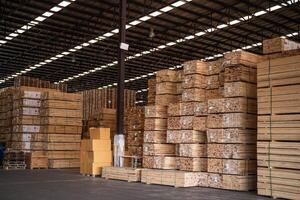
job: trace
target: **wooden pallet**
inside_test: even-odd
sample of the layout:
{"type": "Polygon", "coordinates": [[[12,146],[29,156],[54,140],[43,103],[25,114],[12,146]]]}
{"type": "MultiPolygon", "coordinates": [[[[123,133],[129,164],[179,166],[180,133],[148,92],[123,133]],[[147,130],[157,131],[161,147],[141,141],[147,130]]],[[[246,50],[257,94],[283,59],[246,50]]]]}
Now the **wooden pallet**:
{"type": "Polygon", "coordinates": [[[102,172],[102,177],[106,179],[121,180],[129,182],[140,182],[141,180],[141,173],[142,169],[138,168],[117,167],[103,167],[102,172]]]}
{"type": "Polygon", "coordinates": [[[141,181],[142,183],[164,185],[176,187],[195,187],[199,185],[198,181],[197,176],[199,172],[188,172],[173,170],[163,170],[147,169],[143,169],[142,172],[141,177],[141,181]]]}

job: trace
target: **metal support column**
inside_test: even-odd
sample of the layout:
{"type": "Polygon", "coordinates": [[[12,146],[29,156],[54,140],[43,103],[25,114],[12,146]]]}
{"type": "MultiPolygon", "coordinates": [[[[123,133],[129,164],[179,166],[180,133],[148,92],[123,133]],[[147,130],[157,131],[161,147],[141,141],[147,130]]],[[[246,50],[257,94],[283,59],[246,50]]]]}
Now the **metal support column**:
{"type": "Polygon", "coordinates": [[[119,3],[119,13],[120,17],[119,32],[118,57],[118,77],[117,100],[117,133],[114,138],[114,166],[117,166],[122,167],[123,165],[124,147],[125,145],[124,130],[124,125],[123,127],[124,119],[124,90],[125,68],[125,51],[128,50],[128,46],[125,42],[126,36],[126,12],[127,0],[120,0],[119,3]]]}

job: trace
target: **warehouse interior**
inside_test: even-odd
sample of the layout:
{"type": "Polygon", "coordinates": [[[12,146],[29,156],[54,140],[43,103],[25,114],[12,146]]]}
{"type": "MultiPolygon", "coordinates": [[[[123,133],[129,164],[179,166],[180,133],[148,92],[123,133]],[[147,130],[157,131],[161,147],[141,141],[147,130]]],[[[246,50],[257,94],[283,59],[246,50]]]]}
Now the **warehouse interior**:
{"type": "Polygon", "coordinates": [[[273,198],[300,199],[300,49],[300,2],[296,0],[241,1],[235,0],[100,0],[0,0],[0,187],[0,199],[6,200],[25,199],[114,199],[268,199],[273,198]]]}

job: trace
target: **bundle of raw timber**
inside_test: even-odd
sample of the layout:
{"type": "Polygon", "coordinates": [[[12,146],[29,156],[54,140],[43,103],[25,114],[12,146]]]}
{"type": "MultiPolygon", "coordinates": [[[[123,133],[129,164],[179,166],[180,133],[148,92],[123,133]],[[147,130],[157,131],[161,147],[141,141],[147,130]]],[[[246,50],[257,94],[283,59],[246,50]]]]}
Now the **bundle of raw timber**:
{"type": "MultiPolygon", "coordinates": [[[[116,107],[117,97],[116,99],[117,89],[115,88],[106,88],[100,90],[98,89],[86,90],[79,93],[82,95],[83,101],[83,119],[85,120],[89,120],[94,117],[98,115],[98,113],[104,112],[103,111],[103,109],[107,108],[112,109],[116,109],[116,107]]],[[[132,90],[129,90],[125,89],[124,94],[124,104],[125,108],[135,106],[136,96],[136,91],[132,90]]]]}
{"type": "Polygon", "coordinates": [[[12,126],[12,122],[13,104],[13,94],[14,88],[10,87],[11,88],[5,88],[0,90],[0,142],[2,142],[8,145],[8,143],[11,139],[12,126]]]}
{"type": "MultiPolygon", "coordinates": [[[[133,156],[142,157],[143,155],[143,136],[144,132],[145,112],[145,108],[142,106],[139,106],[135,107],[127,108],[125,113],[126,117],[127,126],[126,131],[127,132],[126,137],[126,142],[129,156],[133,156]]],[[[139,163],[139,166],[141,166],[141,163],[139,163]]]]}
{"type": "Polygon", "coordinates": [[[156,88],[155,101],[155,105],[158,105],[167,106],[171,103],[175,103],[180,101],[181,97],[181,93],[182,71],[176,71],[168,69],[164,70],[162,70],[157,72],[156,77],[156,88]]]}
{"type": "Polygon", "coordinates": [[[40,119],[41,103],[43,89],[34,88],[26,87],[20,87],[16,88],[13,96],[14,103],[13,104],[13,119],[12,123],[13,125],[13,129],[11,141],[11,148],[15,150],[21,150],[25,152],[43,151],[47,151],[47,135],[42,134],[41,129],[41,117],[40,119]]]}
{"type": "Polygon", "coordinates": [[[46,142],[50,168],[70,168],[79,167],[80,145],[82,126],[81,94],[71,93],[65,93],[57,91],[47,91],[42,94],[42,108],[40,112],[41,120],[41,126],[42,124],[41,132],[47,136],[46,142]]]}
{"type": "MultiPolygon", "coordinates": [[[[207,147],[208,164],[208,172],[216,174],[207,176],[215,176],[220,178],[208,179],[208,186],[213,187],[236,190],[255,190],[256,172],[256,117],[257,110],[256,95],[256,91],[249,89],[248,84],[256,88],[256,65],[262,58],[257,55],[242,51],[239,51],[226,54],[223,65],[224,69],[224,98],[208,99],[207,108],[208,115],[207,122],[208,129],[207,133],[208,149],[207,147]]],[[[199,111],[206,110],[200,107],[199,111]]]]}
{"type": "Polygon", "coordinates": [[[110,137],[110,129],[108,128],[90,128],[90,139],[84,139],[81,141],[80,154],[80,173],[84,175],[88,175],[95,176],[101,175],[103,166],[104,167],[113,165],[112,164],[112,150],[110,137]]]}
{"type": "Polygon", "coordinates": [[[143,161],[143,168],[159,168],[161,169],[168,168],[168,169],[173,167],[175,169],[176,164],[175,163],[175,159],[169,158],[175,155],[175,145],[171,144],[166,144],[166,140],[167,118],[167,106],[156,105],[152,106],[145,106],[145,124],[144,128],[145,130],[144,134],[143,153],[144,156],[143,161]]]}
{"type": "Polygon", "coordinates": [[[257,184],[258,194],[271,196],[275,198],[295,199],[299,199],[300,193],[299,187],[300,177],[299,178],[300,170],[300,137],[299,133],[300,129],[300,74],[300,50],[281,52],[282,51],[293,49],[300,46],[300,44],[281,38],[277,38],[263,42],[264,53],[275,53],[270,55],[265,56],[266,60],[258,64],[257,72],[258,86],[258,125],[257,148],[258,170],[257,168],[258,177],[257,184]]]}
{"type": "Polygon", "coordinates": [[[148,81],[148,90],[147,101],[147,105],[153,105],[155,104],[156,88],[156,79],[154,78],[150,79],[148,81]]]}

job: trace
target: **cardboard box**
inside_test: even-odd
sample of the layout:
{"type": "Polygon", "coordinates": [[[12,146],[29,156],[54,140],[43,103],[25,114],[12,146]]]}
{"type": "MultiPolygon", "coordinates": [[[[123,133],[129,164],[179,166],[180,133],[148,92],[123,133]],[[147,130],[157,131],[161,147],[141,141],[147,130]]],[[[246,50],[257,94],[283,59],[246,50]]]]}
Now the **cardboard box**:
{"type": "Polygon", "coordinates": [[[110,128],[90,128],[89,131],[90,135],[90,139],[106,140],[110,140],[111,139],[110,136],[110,128]]]}
{"type": "Polygon", "coordinates": [[[81,142],[81,150],[84,151],[111,151],[111,140],[102,140],[92,139],[94,140],[83,139],[81,142]]]}
{"type": "Polygon", "coordinates": [[[112,161],[112,151],[81,151],[81,157],[83,162],[105,163],[111,163],[112,161]]]}

